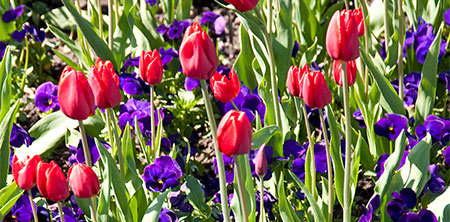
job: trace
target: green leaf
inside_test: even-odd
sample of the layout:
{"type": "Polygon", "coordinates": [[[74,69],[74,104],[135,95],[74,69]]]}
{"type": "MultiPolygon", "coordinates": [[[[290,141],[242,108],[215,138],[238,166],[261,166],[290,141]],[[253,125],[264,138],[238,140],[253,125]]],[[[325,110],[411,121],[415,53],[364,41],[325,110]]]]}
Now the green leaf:
{"type": "MultiPolygon", "coordinates": [[[[73,120],[65,116],[61,111],[57,111],[45,117],[37,122],[29,131],[30,135],[36,139],[30,146],[30,147],[21,151],[30,153],[37,155],[47,154],[51,150],[56,147],[64,140],[67,129],[74,129],[78,127],[78,120],[73,120]]],[[[83,121],[86,129],[87,134],[91,137],[95,137],[100,134],[101,130],[106,126],[100,116],[94,115],[83,121]]]]}
{"type": "Polygon", "coordinates": [[[373,56],[367,55],[363,49],[360,49],[361,57],[369,70],[369,72],[376,84],[376,85],[381,93],[380,103],[385,110],[389,113],[395,113],[405,115],[405,110],[403,107],[403,103],[389,81],[388,80],[373,63],[373,56]]]}
{"type": "Polygon", "coordinates": [[[1,143],[0,150],[0,189],[6,186],[7,180],[7,176],[9,172],[10,145],[10,136],[12,128],[13,123],[14,123],[19,106],[19,101],[17,101],[14,105],[8,112],[4,118],[1,122],[0,127],[0,145],[1,143]]]}
{"type": "MultiPolygon", "coordinates": [[[[51,25],[48,25],[50,31],[60,40],[67,46],[68,46],[73,54],[81,61],[83,61],[82,53],[80,47],[75,41],[71,39],[63,32],[57,28],[51,25]]],[[[52,51],[56,51],[58,50],[54,50],[52,51]]]]}
{"type": "MultiPolygon", "coordinates": [[[[279,0],[278,5],[279,9],[277,18],[275,21],[276,32],[274,33],[274,37],[272,42],[274,55],[288,55],[292,54],[294,40],[292,32],[292,11],[293,7],[292,4],[292,0],[279,0]]],[[[278,87],[282,92],[286,87],[287,72],[290,66],[291,61],[283,56],[275,56],[276,71],[278,78],[278,87]]]]}
{"type": "Polygon", "coordinates": [[[134,19],[128,12],[124,12],[119,19],[117,27],[114,31],[113,38],[113,50],[114,48],[113,54],[115,58],[118,63],[116,69],[118,69],[123,66],[123,61],[125,60],[124,56],[127,52],[133,50],[131,49],[136,47],[136,41],[133,35],[133,23],[134,19]]]}
{"type": "Polygon", "coordinates": [[[190,13],[191,7],[193,3],[193,0],[179,0],[178,3],[176,11],[176,17],[178,21],[191,18],[190,17],[190,13]]]}
{"type": "Polygon", "coordinates": [[[78,65],[77,63],[73,61],[73,60],[62,53],[60,52],[55,49],[51,50],[69,66],[73,68],[78,71],[82,71],[82,70],[78,65]]]}
{"type": "Polygon", "coordinates": [[[339,202],[343,207],[343,197],[344,171],[344,167],[342,159],[341,146],[340,136],[339,133],[340,133],[336,118],[333,110],[331,106],[327,106],[326,109],[327,119],[329,124],[331,136],[330,149],[330,153],[332,157],[333,161],[333,167],[335,175],[334,179],[336,194],[339,202]]]}
{"type": "Polygon", "coordinates": [[[306,198],[310,205],[314,216],[314,220],[319,222],[322,221],[326,221],[326,220],[321,210],[316,201],[310,192],[306,187],[292,171],[293,170],[289,170],[289,172],[291,176],[296,183],[300,188],[303,193],[305,194],[306,198]]]}
{"type": "MultiPolygon", "coordinates": [[[[102,168],[102,173],[103,181],[101,184],[101,190],[98,196],[98,210],[97,208],[99,222],[100,221],[108,221],[110,220],[109,216],[109,212],[111,197],[111,184],[113,175],[110,167],[107,167],[107,162],[102,159],[101,159],[103,167],[102,168]]],[[[100,143],[97,139],[96,142],[96,146],[98,146],[97,142],[98,143],[100,144],[100,143]]]]}
{"type": "Polygon", "coordinates": [[[78,13],[76,8],[70,0],[63,0],[64,5],[65,5],[74,19],[77,26],[83,35],[98,57],[100,57],[103,61],[108,60],[112,61],[113,66],[117,68],[117,63],[114,58],[113,54],[106,44],[96,33],[92,24],[85,19],[78,13]]]}
{"type": "Polygon", "coordinates": [[[200,212],[202,212],[202,215],[206,218],[208,218],[210,214],[211,210],[209,206],[205,204],[205,198],[204,194],[203,189],[200,183],[197,179],[190,175],[186,177],[186,192],[187,198],[192,205],[200,212]]]}
{"type": "Polygon", "coordinates": [[[280,216],[281,216],[282,221],[290,221],[294,222],[296,221],[300,221],[300,220],[295,213],[293,215],[290,209],[292,208],[287,199],[285,191],[284,173],[283,169],[280,173],[280,177],[278,182],[277,185],[277,191],[279,203],[280,216]]]}
{"type": "Polygon", "coordinates": [[[244,85],[248,87],[252,90],[257,87],[257,82],[255,77],[256,73],[253,70],[252,66],[250,65],[255,57],[253,53],[248,32],[241,23],[239,33],[241,45],[241,50],[236,60],[233,68],[238,76],[240,81],[242,81],[244,85]]]}
{"type": "Polygon", "coordinates": [[[167,190],[163,193],[162,193],[154,200],[152,202],[147,209],[143,218],[142,221],[154,222],[158,222],[159,221],[159,217],[162,207],[169,192],[169,190],[167,190]]]}
{"type": "MultiPolygon", "coordinates": [[[[260,148],[263,144],[267,144],[274,137],[282,137],[280,128],[278,126],[272,125],[271,126],[267,126],[253,133],[252,138],[252,150],[255,150],[260,148]]],[[[279,155],[279,156],[283,156],[283,152],[282,145],[283,145],[282,141],[277,141],[275,142],[276,146],[274,148],[275,153],[279,155]]]]}
{"type": "Polygon", "coordinates": [[[0,190],[0,221],[3,221],[4,218],[8,213],[22,194],[23,190],[19,188],[15,182],[14,182],[0,190]]]}
{"type": "Polygon", "coordinates": [[[1,121],[9,110],[11,101],[11,64],[11,53],[10,48],[8,45],[5,50],[5,53],[3,58],[0,64],[0,121],[1,121]]]}
{"type": "Polygon", "coordinates": [[[422,76],[419,87],[415,107],[416,105],[416,110],[415,114],[416,124],[422,124],[427,117],[431,114],[435,104],[436,88],[437,65],[439,56],[441,39],[443,26],[441,25],[439,31],[430,47],[423,66],[422,71],[422,76]]]}

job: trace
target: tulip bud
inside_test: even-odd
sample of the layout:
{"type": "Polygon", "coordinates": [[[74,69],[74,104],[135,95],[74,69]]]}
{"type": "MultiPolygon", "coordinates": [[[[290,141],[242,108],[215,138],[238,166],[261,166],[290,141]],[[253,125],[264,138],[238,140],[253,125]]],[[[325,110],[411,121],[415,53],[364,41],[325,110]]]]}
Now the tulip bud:
{"type": "Polygon", "coordinates": [[[363,9],[359,8],[352,11],[353,15],[358,26],[358,36],[360,36],[364,35],[365,29],[363,15],[362,10],[363,9]]]}
{"type": "Polygon", "coordinates": [[[146,82],[151,85],[156,85],[160,83],[162,81],[163,71],[162,61],[161,60],[160,55],[157,49],[155,49],[152,51],[145,52],[143,49],[139,62],[139,67],[141,78],[146,82]]]}
{"type": "Polygon", "coordinates": [[[71,119],[82,120],[86,119],[90,116],[95,114],[95,100],[94,95],[88,81],[82,72],[76,71],[72,68],[68,66],[66,66],[63,71],[60,78],[58,88],[59,86],[58,97],[59,102],[62,112],[71,119]]]}
{"type": "Polygon", "coordinates": [[[266,151],[265,144],[263,144],[259,149],[256,156],[255,161],[255,171],[258,176],[263,177],[264,177],[267,172],[268,168],[268,165],[266,155],[266,151]]]}
{"type": "Polygon", "coordinates": [[[301,70],[296,66],[291,66],[288,72],[286,85],[287,83],[288,90],[293,96],[300,97],[301,99],[300,90],[300,81],[305,74],[309,73],[309,68],[307,64],[305,64],[305,65],[301,70]]]}
{"type": "Polygon", "coordinates": [[[99,181],[97,176],[94,172],[89,166],[82,164],[75,163],[68,171],[68,179],[70,183],[72,190],[77,197],[84,198],[90,198],[98,194],[100,187],[99,181]]]}
{"type": "Polygon", "coordinates": [[[88,81],[90,85],[94,95],[95,101],[96,106],[103,109],[110,108],[117,106],[122,100],[122,96],[120,92],[119,81],[119,77],[114,71],[112,63],[108,60],[104,62],[99,58],[98,58],[95,66],[92,67],[89,73],[88,77],[88,81]]]}
{"type": "Polygon", "coordinates": [[[210,82],[211,88],[214,94],[214,96],[222,102],[225,103],[232,101],[233,99],[237,97],[240,91],[240,83],[238,78],[234,70],[232,68],[228,75],[221,75],[221,74],[217,72],[211,77],[210,82]]]}
{"type": "Polygon", "coordinates": [[[56,202],[62,201],[69,197],[70,195],[67,181],[60,167],[53,161],[49,162],[51,163],[39,162],[37,169],[37,185],[40,193],[46,198],[56,202]]]}
{"type": "Polygon", "coordinates": [[[235,8],[242,12],[245,12],[254,9],[254,8],[258,3],[259,0],[224,0],[229,3],[230,3],[235,6],[235,8]]]}
{"type": "Polygon", "coordinates": [[[318,71],[315,71],[308,74],[304,75],[301,81],[301,89],[300,87],[301,94],[305,102],[311,109],[316,108],[322,108],[329,104],[332,100],[330,91],[325,81],[324,77],[322,73],[318,71]]]}
{"type": "MultiPolygon", "coordinates": [[[[347,81],[349,87],[353,85],[355,83],[357,75],[357,68],[355,60],[348,62],[346,64],[347,81]]],[[[342,87],[343,85],[343,83],[341,79],[342,63],[338,60],[334,60],[333,65],[333,72],[334,78],[336,83],[342,87]]]]}
{"type": "Polygon", "coordinates": [[[219,150],[228,156],[244,154],[248,154],[251,150],[252,136],[252,127],[245,113],[234,110],[229,110],[221,120],[218,126],[217,133],[217,139],[219,150]]]}
{"type": "Polygon", "coordinates": [[[199,23],[195,22],[187,29],[180,47],[179,56],[180,61],[184,74],[189,77],[195,79],[201,79],[205,80],[208,79],[216,72],[218,64],[218,58],[216,53],[216,49],[211,39],[206,32],[201,29],[199,23]]]}
{"type": "Polygon", "coordinates": [[[336,11],[332,17],[329,24],[326,35],[326,46],[328,53],[332,59],[336,60],[349,61],[354,60],[360,56],[359,52],[358,25],[355,18],[354,14],[349,10],[345,10],[340,11],[336,11]]]}
{"type": "Polygon", "coordinates": [[[29,190],[35,186],[36,182],[36,168],[41,159],[39,155],[36,155],[30,158],[30,156],[25,156],[27,157],[23,160],[19,160],[17,156],[15,155],[14,155],[12,163],[12,172],[14,179],[16,183],[21,189],[25,190],[29,190]]]}

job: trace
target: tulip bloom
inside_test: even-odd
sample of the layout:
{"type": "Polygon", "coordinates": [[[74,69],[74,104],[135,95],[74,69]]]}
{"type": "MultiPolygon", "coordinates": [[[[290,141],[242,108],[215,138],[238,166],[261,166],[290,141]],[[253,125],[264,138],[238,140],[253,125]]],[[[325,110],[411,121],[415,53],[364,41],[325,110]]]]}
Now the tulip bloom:
{"type": "Polygon", "coordinates": [[[343,9],[345,10],[340,11],[336,11],[332,17],[329,24],[326,35],[326,46],[328,53],[332,59],[337,60],[341,60],[347,62],[355,59],[359,57],[359,53],[358,26],[354,13],[352,11],[343,9]]]}
{"type": "Polygon", "coordinates": [[[218,126],[217,133],[217,139],[219,150],[228,156],[244,154],[248,154],[251,150],[252,134],[252,127],[245,113],[234,110],[229,110],[221,120],[218,126]]]}
{"type": "MultiPolygon", "coordinates": [[[[355,60],[351,61],[346,63],[346,70],[348,86],[350,87],[351,86],[355,83],[357,75],[357,68],[355,60]]],[[[333,73],[335,81],[338,85],[342,87],[343,85],[343,83],[341,79],[342,63],[338,60],[334,60],[333,65],[333,73]]]]}
{"type": "Polygon", "coordinates": [[[104,62],[99,58],[98,58],[95,66],[92,67],[89,73],[88,77],[88,81],[92,89],[94,95],[95,101],[95,105],[100,108],[105,109],[114,107],[118,105],[122,100],[122,96],[120,92],[119,81],[119,77],[114,71],[112,63],[108,60],[104,62]]]}
{"type": "Polygon", "coordinates": [[[211,88],[214,94],[214,96],[222,102],[225,103],[232,101],[233,99],[237,97],[240,91],[240,83],[238,78],[234,70],[232,68],[228,75],[223,75],[217,72],[211,77],[210,82],[211,88]]]}
{"type": "Polygon", "coordinates": [[[142,51],[139,62],[139,67],[141,78],[146,82],[151,85],[156,85],[160,83],[162,79],[163,73],[163,67],[160,55],[157,49],[152,50],[154,51],[147,51],[149,52],[142,51]]]}
{"type": "Polygon", "coordinates": [[[49,162],[51,163],[39,162],[37,169],[37,185],[40,193],[46,198],[56,202],[62,201],[69,197],[70,195],[67,181],[60,167],[53,161],[49,162]]]}
{"type": "Polygon", "coordinates": [[[325,81],[324,77],[322,73],[318,71],[314,71],[303,76],[302,81],[301,79],[300,93],[305,102],[311,109],[318,108],[322,108],[329,104],[332,100],[331,93],[325,81]]]}
{"type": "Polygon", "coordinates": [[[99,181],[97,176],[92,169],[88,166],[83,164],[76,163],[68,170],[68,179],[70,183],[71,188],[75,195],[81,198],[90,198],[98,194],[100,187],[99,181]]]}
{"type": "Polygon", "coordinates": [[[364,35],[365,30],[364,21],[362,10],[363,9],[359,8],[352,11],[353,15],[358,26],[358,36],[360,36],[364,35]]]}
{"type": "Polygon", "coordinates": [[[300,82],[303,76],[304,75],[310,72],[307,64],[305,64],[305,65],[301,70],[296,66],[291,66],[288,72],[287,78],[287,82],[286,82],[288,89],[289,92],[294,96],[302,98],[300,94],[300,82]]]}
{"type": "Polygon", "coordinates": [[[229,3],[230,3],[235,6],[235,8],[242,12],[245,12],[254,9],[254,7],[258,4],[258,0],[224,0],[229,3]]]}
{"type": "Polygon", "coordinates": [[[258,151],[255,160],[255,171],[257,175],[262,177],[266,174],[268,169],[268,165],[266,155],[266,151],[265,144],[263,144],[258,151]]]}
{"type": "Polygon", "coordinates": [[[60,78],[59,83],[58,99],[61,109],[64,114],[70,118],[78,120],[82,120],[86,119],[90,116],[95,114],[95,100],[94,95],[88,81],[82,72],[76,71],[71,67],[66,66],[63,71],[60,78]]]}
{"type": "Polygon", "coordinates": [[[186,30],[182,43],[180,47],[179,56],[180,61],[184,74],[190,78],[204,80],[208,79],[216,72],[218,64],[218,58],[216,53],[216,49],[211,39],[206,32],[201,29],[199,23],[195,22],[186,30]]]}
{"type": "Polygon", "coordinates": [[[15,155],[14,155],[12,163],[12,173],[15,181],[20,188],[24,190],[29,190],[35,186],[36,182],[36,168],[41,159],[39,155],[36,155],[30,158],[30,156],[25,156],[27,157],[23,160],[19,160],[17,156],[15,155]]]}

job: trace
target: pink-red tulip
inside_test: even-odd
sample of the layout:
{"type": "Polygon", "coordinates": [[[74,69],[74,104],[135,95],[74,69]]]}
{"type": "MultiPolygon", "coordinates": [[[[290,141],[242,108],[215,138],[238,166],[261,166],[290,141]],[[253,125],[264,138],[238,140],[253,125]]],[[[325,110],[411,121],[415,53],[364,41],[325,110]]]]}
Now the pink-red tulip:
{"type": "Polygon", "coordinates": [[[68,172],[68,179],[73,192],[77,196],[81,198],[90,198],[98,194],[100,187],[99,181],[97,176],[94,172],[89,166],[82,164],[75,163],[75,164],[71,166],[68,172]]]}
{"type": "MultiPolygon", "coordinates": [[[[355,60],[351,61],[346,63],[347,78],[348,86],[352,86],[355,83],[357,75],[357,68],[355,60]]],[[[342,64],[340,61],[336,60],[334,60],[333,65],[333,73],[335,81],[338,85],[343,86],[343,83],[341,78],[342,64]]]]}
{"type": "Polygon", "coordinates": [[[255,161],[255,172],[258,176],[262,177],[266,174],[268,169],[268,165],[266,155],[266,151],[265,144],[263,144],[259,149],[256,156],[255,161]]]}
{"type": "Polygon", "coordinates": [[[218,126],[217,133],[217,138],[218,146],[219,150],[228,156],[244,154],[248,154],[251,150],[252,136],[252,127],[245,113],[234,110],[229,110],[221,120],[218,126]]]}
{"type": "Polygon", "coordinates": [[[309,73],[309,68],[307,64],[305,64],[303,68],[301,70],[296,66],[291,66],[288,72],[286,85],[287,84],[288,90],[293,96],[300,97],[301,99],[300,90],[300,82],[303,76],[304,75],[308,73],[309,73]]]}
{"type": "Polygon", "coordinates": [[[60,167],[53,161],[49,162],[51,163],[39,162],[37,169],[37,185],[40,193],[46,198],[51,200],[55,202],[63,201],[70,196],[70,194],[67,181],[60,167]]]}
{"type": "Polygon", "coordinates": [[[82,72],[76,71],[71,67],[66,66],[63,71],[60,77],[58,88],[58,98],[61,109],[64,114],[70,118],[78,120],[82,120],[86,119],[90,116],[95,114],[95,100],[94,95],[88,81],[82,72]]]}
{"type": "Polygon", "coordinates": [[[143,49],[141,56],[140,55],[139,67],[141,78],[146,82],[151,85],[155,85],[159,84],[162,80],[163,74],[163,69],[162,62],[160,56],[160,55],[157,49],[155,49],[152,51],[145,52],[143,49]]]}
{"type": "Polygon", "coordinates": [[[359,8],[354,10],[353,11],[353,15],[358,26],[358,35],[360,36],[364,35],[365,29],[362,10],[363,9],[359,8]]]}
{"type": "Polygon", "coordinates": [[[340,11],[336,11],[332,17],[329,24],[326,35],[326,46],[328,53],[332,59],[336,60],[349,61],[354,60],[359,57],[359,44],[358,25],[354,14],[352,11],[343,9],[345,10],[340,11]]]}
{"type": "Polygon", "coordinates": [[[180,61],[184,74],[190,78],[204,80],[208,79],[216,72],[218,64],[218,58],[216,53],[216,49],[211,39],[206,32],[201,29],[199,23],[195,22],[187,29],[180,47],[179,56],[180,61]]]}
{"type": "Polygon", "coordinates": [[[329,104],[332,100],[331,93],[327,85],[322,73],[318,71],[313,71],[303,76],[301,83],[301,89],[300,87],[301,94],[305,102],[311,109],[316,108],[322,108],[329,104]]]}
{"type": "Polygon", "coordinates": [[[103,109],[115,107],[122,101],[122,97],[120,92],[119,79],[113,68],[113,64],[108,60],[104,62],[99,58],[98,58],[95,66],[92,66],[88,76],[88,81],[90,85],[94,95],[95,101],[96,106],[103,109]]]}
{"type": "Polygon", "coordinates": [[[242,12],[245,12],[254,9],[254,8],[258,3],[259,0],[224,0],[229,3],[230,3],[235,6],[235,8],[242,12]]]}
{"type": "Polygon", "coordinates": [[[29,190],[34,187],[35,184],[36,186],[36,170],[37,166],[41,160],[40,156],[36,155],[30,158],[30,156],[26,156],[24,160],[19,160],[17,156],[15,155],[14,155],[12,163],[12,172],[14,179],[16,183],[21,189],[25,190],[29,190]]]}
{"type": "Polygon", "coordinates": [[[221,101],[221,102],[226,103],[231,101],[238,96],[238,95],[240,91],[240,83],[238,78],[234,70],[232,68],[228,75],[221,75],[221,74],[217,72],[211,77],[210,82],[211,88],[215,97],[221,101]]]}

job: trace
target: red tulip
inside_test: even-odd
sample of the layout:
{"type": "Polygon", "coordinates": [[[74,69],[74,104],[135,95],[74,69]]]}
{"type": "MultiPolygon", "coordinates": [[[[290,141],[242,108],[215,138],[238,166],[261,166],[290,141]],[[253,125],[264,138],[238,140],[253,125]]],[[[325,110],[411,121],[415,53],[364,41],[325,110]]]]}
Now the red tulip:
{"type": "Polygon", "coordinates": [[[141,56],[140,55],[139,67],[141,78],[146,82],[151,85],[156,85],[160,83],[162,79],[163,73],[163,69],[162,62],[160,56],[160,55],[157,49],[155,49],[152,51],[145,52],[143,49],[141,56]]]}
{"type": "Polygon", "coordinates": [[[86,119],[90,116],[95,114],[95,100],[94,95],[88,81],[82,72],[76,71],[72,67],[66,66],[63,71],[60,78],[59,83],[58,98],[61,109],[64,114],[70,118],[78,120],[82,120],[86,119]]]}
{"type": "Polygon", "coordinates": [[[244,154],[248,154],[251,150],[252,136],[252,127],[245,113],[234,110],[229,110],[221,120],[218,126],[217,133],[217,139],[219,150],[228,156],[244,154]]]}
{"type": "Polygon", "coordinates": [[[94,172],[89,166],[82,164],[75,163],[68,171],[68,179],[70,183],[71,188],[75,195],[81,198],[90,198],[98,194],[100,187],[99,181],[97,176],[94,172]]]}
{"type": "Polygon", "coordinates": [[[180,61],[183,71],[185,75],[191,78],[204,80],[208,79],[216,72],[218,64],[218,58],[216,53],[216,49],[211,39],[206,32],[201,29],[199,23],[195,22],[187,29],[180,47],[179,55],[180,61]]]}
{"type": "Polygon", "coordinates": [[[242,12],[245,12],[254,9],[254,7],[258,4],[258,0],[224,0],[229,3],[230,3],[235,6],[235,8],[242,12]]]}
{"type": "Polygon", "coordinates": [[[40,192],[44,197],[53,201],[56,202],[62,201],[69,197],[70,194],[67,181],[60,167],[53,161],[49,162],[51,163],[39,162],[37,169],[37,185],[40,192]]]}
{"type": "Polygon", "coordinates": [[[238,96],[240,89],[240,83],[238,78],[234,70],[232,68],[228,75],[221,75],[221,74],[217,72],[211,77],[210,82],[211,88],[213,92],[215,97],[221,101],[221,102],[226,103],[231,101],[238,96]]]}
{"type": "Polygon", "coordinates": [[[92,67],[90,71],[88,76],[88,80],[94,95],[95,101],[96,106],[103,109],[110,108],[117,106],[122,100],[122,96],[120,92],[119,81],[119,77],[114,71],[112,63],[108,60],[104,62],[99,58],[98,58],[95,66],[92,67]]]}
{"type": "Polygon", "coordinates": [[[322,73],[318,71],[314,71],[303,76],[300,90],[302,95],[305,102],[311,109],[316,108],[322,108],[329,104],[332,100],[331,93],[325,81],[324,77],[322,73]]]}
{"type": "MultiPolygon", "coordinates": [[[[347,78],[348,86],[352,86],[355,83],[357,75],[357,68],[355,60],[351,61],[346,63],[347,78]]],[[[338,85],[343,86],[343,83],[341,79],[342,64],[340,61],[336,60],[334,60],[333,65],[333,73],[335,81],[338,85]]]]}
{"type": "Polygon", "coordinates": [[[300,81],[305,74],[309,73],[309,68],[307,64],[305,64],[305,65],[301,70],[296,66],[291,66],[288,72],[286,85],[287,83],[288,90],[293,96],[300,97],[301,99],[300,90],[300,81]]]}
{"type": "Polygon", "coordinates": [[[265,144],[263,144],[259,149],[256,156],[255,161],[255,172],[258,176],[262,177],[266,174],[268,169],[268,166],[265,149],[265,144]]]}
{"type": "Polygon", "coordinates": [[[343,9],[345,10],[340,11],[336,11],[332,17],[329,24],[326,35],[326,46],[328,53],[332,59],[336,60],[349,61],[354,60],[360,56],[359,52],[358,27],[355,16],[352,11],[343,9]]]}
{"type": "Polygon", "coordinates": [[[353,11],[353,15],[355,18],[356,22],[358,26],[358,36],[360,36],[364,35],[365,29],[362,10],[363,9],[359,8],[354,10],[353,11]]]}
{"type": "Polygon", "coordinates": [[[16,183],[21,189],[25,190],[29,190],[35,186],[36,182],[36,168],[41,159],[39,155],[36,155],[30,158],[30,156],[26,156],[24,160],[19,160],[17,156],[15,155],[14,155],[12,163],[12,172],[14,179],[16,183]]]}

